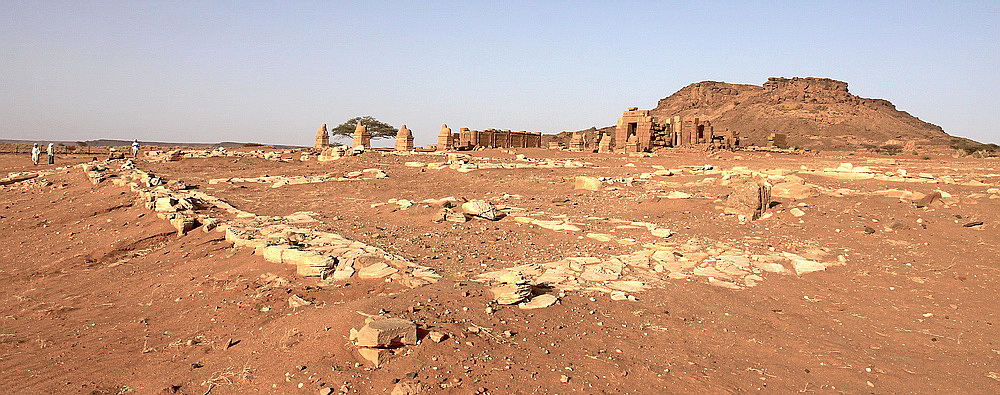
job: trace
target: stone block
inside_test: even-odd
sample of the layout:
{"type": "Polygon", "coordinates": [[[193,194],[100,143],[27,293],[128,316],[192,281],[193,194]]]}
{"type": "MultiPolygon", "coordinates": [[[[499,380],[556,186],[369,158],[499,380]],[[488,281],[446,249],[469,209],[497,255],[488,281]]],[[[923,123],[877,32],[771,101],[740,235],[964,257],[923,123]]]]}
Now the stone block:
{"type": "Polygon", "coordinates": [[[390,347],[405,345],[413,345],[417,344],[417,336],[416,325],[412,322],[404,319],[394,318],[383,318],[373,320],[369,322],[359,330],[351,330],[351,338],[358,347],[375,347],[379,348],[390,347]]]}
{"type": "Polygon", "coordinates": [[[601,190],[602,186],[602,182],[598,178],[594,177],[582,176],[577,176],[575,179],[574,189],[581,189],[586,190],[597,191],[601,190]]]}

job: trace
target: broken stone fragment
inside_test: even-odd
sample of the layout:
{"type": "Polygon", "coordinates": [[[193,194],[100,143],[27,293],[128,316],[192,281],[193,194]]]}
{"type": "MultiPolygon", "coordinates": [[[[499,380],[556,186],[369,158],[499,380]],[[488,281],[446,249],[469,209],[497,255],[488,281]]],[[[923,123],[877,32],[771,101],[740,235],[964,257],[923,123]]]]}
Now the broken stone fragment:
{"type": "Polygon", "coordinates": [[[671,199],[687,199],[692,198],[692,195],[687,193],[677,191],[673,191],[666,195],[666,198],[671,199]]]}
{"type": "Polygon", "coordinates": [[[754,182],[747,182],[735,186],[733,191],[729,196],[726,201],[725,213],[738,215],[741,219],[752,220],[759,219],[767,209],[770,202],[770,186],[767,184],[761,184],[754,182]]]}
{"type": "Polygon", "coordinates": [[[791,261],[791,262],[796,274],[800,275],[817,271],[822,271],[826,269],[827,265],[823,263],[810,260],[796,254],[788,253],[787,252],[782,254],[784,256],[791,261]]]}
{"type": "Polygon", "coordinates": [[[559,299],[555,296],[550,294],[542,294],[544,295],[539,295],[526,302],[521,303],[517,306],[522,309],[536,309],[543,308],[551,306],[556,303],[559,299]]]}
{"type": "Polygon", "coordinates": [[[601,190],[602,186],[602,182],[598,178],[594,177],[582,176],[577,176],[575,179],[574,189],[581,189],[586,190],[597,191],[601,190]]]}
{"type": "Polygon", "coordinates": [[[507,305],[517,304],[526,299],[531,295],[531,286],[528,284],[505,284],[491,288],[494,299],[498,304],[507,305]]]}
{"type": "Polygon", "coordinates": [[[362,279],[373,279],[386,277],[396,273],[398,270],[388,265],[384,262],[378,262],[362,268],[357,273],[358,277],[362,279]]]}
{"type": "Polygon", "coordinates": [[[369,362],[375,368],[381,367],[389,358],[391,354],[390,350],[382,348],[375,348],[361,347],[357,349],[358,354],[365,360],[369,362]]]}
{"type": "Polygon", "coordinates": [[[465,213],[489,220],[494,221],[500,219],[502,216],[492,203],[480,201],[468,201],[470,202],[463,203],[461,207],[465,213]]]}
{"type": "Polygon", "coordinates": [[[428,333],[428,338],[437,343],[441,342],[447,338],[447,334],[437,331],[432,331],[428,333]]]}
{"type": "Polygon", "coordinates": [[[177,230],[178,235],[182,235],[195,228],[196,223],[194,219],[189,217],[179,217],[170,220],[171,225],[177,230]]]}
{"type": "Polygon", "coordinates": [[[382,348],[417,344],[417,337],[416,324],[408,320],[397,318],[380,318],[369,322],[359,330],[351,330],[351,338],[358,347],[369,347],[382,348]]]}
{"type": "Polygon", "coordinates": [[[289,307],[296,308],[310,305],[313,304],[309,301],[304,299],[297,295],[293,295],[289,296],[288,301],[289,307]]]}
{"type": "Polygon", "coordinates": [[[434,215],[433,221],[436,222],[445,222],[445,221],[461,223],[467,222],[469,219],[465,213],[456,212],[456,211],[448,207],[444,207],[434,215]]]}
{"type": "Polygon", "coordinates": [[[785,182],[774,185],[771,189],[772,196],[780,198],[794,199],[797,200],[819,196],[819,193],[814,186],[800,183],[790,182],[785,182]]]}

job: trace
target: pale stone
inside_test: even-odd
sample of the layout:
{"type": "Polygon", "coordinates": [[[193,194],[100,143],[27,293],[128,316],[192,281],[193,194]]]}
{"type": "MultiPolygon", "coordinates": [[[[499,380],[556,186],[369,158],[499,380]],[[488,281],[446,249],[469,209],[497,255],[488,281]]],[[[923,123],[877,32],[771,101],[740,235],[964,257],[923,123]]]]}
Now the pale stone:
{"type": "Polygon", "coordinates": [[[778,183],[771,188],[771,195],[775,197],[782,198],[795,199],[797,200],[819,196],[819,192],[814,186],[793,182],[786,182],[782,183],[778,183]]]}
{"type": "Polygon", "coordinates": [[[427,336],[428,338],[437,343],[441,342],[447,338],[447,334],[437,331],[430,331],[427,336]]]}
{"type": "Polygon", "coordinates": [[[359,330],[352,334],[355,345],[362,347],[389,347],[399,345],[412,345],[417,344],[417,336],[416,325],[412,322],[404,319],[394,318],[384,318],[371,321],[359,330]]]}
{"type": "Polygon", "coordinates": [[[501,218],[501,215],[492,203],[480,201],[469,201],[461,205],[462,210],[466,213],[486,219],[495,221],[501,218]]]}
{"type": "Polygon", "coordinates": [[[806,259],[798,255],[790,253],[783,253],[783,256],[790,260],[797,275],[800,275],[813,272],[826,270],[827,266],[826,264],[806,259]]]}
{"type": "Polygon", "coordinates": [[[491,292],[494,296],[494,300],[499,304],[506,305],[516,304],[524,300],[530,296],[530,292],[531,286],[527,284],[504,284],[499,286],[491,288],[491,292]]]}
{"type": "Polygon", "coordinates": [[[289,307],[296,308],[310,305],[313,303],[304,299],[297,295],[293,295],[289,296],[288,301],[289,307]]]}
{"type": "Polygon", "coordinates": [[[614,236],[607,234],[591,233],[587,233],[586,237],[599,241],[604,242],[606,242],[614,240],[614,236]]]}
{"type": "Polygon", "coordinates": [[[389,350],[385,349],[377,348],[369,348],[364,347],[356,349],[360,356],[369,362],[372,366],[376,368],[382,366],[388,359],[391,354],[389,350]]]}
{"type": "Polygon", "coordinates": [[[577,176],[575,179],[574,189],[581,189],[586,190],[597,191],[601,190],[602,186],[602,182],[598,178],[594,177],[582,176],[577,176]]]}
{"type": "Polygon", "coordinates": [[[795,217],[800,217],[805,215],[805,212],[802,210],[798,208],[793,208],[789,210],[789,213],[795,217]]]}
{"type": "Polygon", "coordinates": [[[692,195],[687,193],[677,191],[673,191],[666,195],[666,198],[671,199],[687,199],[692,198],[692,195]]]}
{"type": "Polygon", "coordinates": [[[544,295],[539,295],[526,302],[521,303],[517,306],[522,309],[535,309],[548,307],[556,303],[559,299],[555,296],[550,294],[542,294],[544,295]]]}
{"type": "Polygon", "coordinates": [[[653,236],[664,238],[668,238],[672,236],[673,234],[671,230],[670,229],[662,228],[654,228],[656,229],[651,229],[650,232],[653,236]]]}
{"type": "Polygon", "coordinates": [[[360,269],[357,274],[360,279],[369,279],[382,278],[396,273],[398,270],[389,266],[383,262],[378,262],[360,269]]]}

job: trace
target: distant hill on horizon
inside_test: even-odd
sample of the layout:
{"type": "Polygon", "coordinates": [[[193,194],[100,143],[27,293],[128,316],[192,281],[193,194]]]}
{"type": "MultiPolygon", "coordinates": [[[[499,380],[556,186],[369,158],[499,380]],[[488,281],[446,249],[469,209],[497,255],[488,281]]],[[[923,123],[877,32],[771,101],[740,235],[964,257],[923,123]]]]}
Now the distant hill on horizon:
{"type": "Polygon", "coordinates": [[[697,117],[710,120],[717,133],[727,129],[738,132],[742,140],[755,144],[765,144],[770,133],[786,133],[789,144],[810,148],[846,148],[865,143],[881,144],[889,140],[914,141],[920,144],[948,144],[953,138],[939,126],[924,121],[904,111],[898,110],[889,100],[864,98],[851,94],[848,90],[848,83],[827,78],[805,77],[786,78],[772,77],[762,85],[736,84],[713,81],[705,81],[691,84],[663,99],[651,111],[651,115],[658,118],[679,115],[683,117],[697,117]]]}
{"type": "MultiPolygon", "coordinates": [[[[743,145],[766,145],[770,133],[786,134],[789,145],[817,149],[859,149],[868,144],[882,145],[890,141],[913,142],[922,145],[947,145],[962,141],[974,142],[968,139],[949,135],[941,127],[924,121],[904,111],[898,110],[889,100],[862,98],[850,93],[846,82],[826,78],[806,77],[785,78],[771,77],[763,85],[737,84],[714,81],[704,81],[691,84],[660,100],[650,113],[655,119],[660,120],[675,116],[698,118],[710,121],[717,134],[727,130],[737,131],[743,145]]],[[[589,141],[596,141],[601,133],[614,136],[614,123],[610,126],[584,129],[589,141]]],[[[553,141],[569,142],[571,132],[564,132],[547,138],[544,142],[553,141]]]]}

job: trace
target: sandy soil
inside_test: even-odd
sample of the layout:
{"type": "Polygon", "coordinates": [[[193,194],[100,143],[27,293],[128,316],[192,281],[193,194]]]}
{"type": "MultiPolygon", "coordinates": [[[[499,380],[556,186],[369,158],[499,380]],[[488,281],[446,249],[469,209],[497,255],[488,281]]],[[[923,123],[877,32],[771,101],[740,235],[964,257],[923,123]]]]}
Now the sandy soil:
{"type": "MultiPolygon", "coordinates": [[[[988,192],[1000,185],[999,160],[825,154],[817,156],[743,152],[708,155],[702,152],[670,151],[648,158],[528,149],[472,152],[472,163],[531,164],[514,156],[589,162],[580,168],[480,169],[466,173],[405,166],[406,162],[441,162],[442,155],[393,155],[374,152],[330,162],[298,161],[298,154],[286,154],[287,163],[251,157],[188,158],[170,163],[137,162],[139,168],[170,180],[181,180],[242,210],[271,217],[309,211],[317,221],[299,226],[327,231],[399,254],[444,276],[436,283],[411,289],[396,282],[355,279],[339,282],[297,276],[293,267],[267,262],[250,250],[235,248],[218,232],[193,231],[180,237],[169,223],[137,203],[133,191],[107,182],[93,184],[79,167],[34,166],[26,158],[0,155],[0,174],[44,170],[38,178],[0,187],[0,372],[0,391],[7,393],[315,393],[328,388],[334,392],[389,393],[399,382],[419,384],[425,393],[705,393],[757,391],[843,393],[995,393],[1000,391],[1000,323],[995,300],[1000,272],[1000,194],[988,192]],[[804,275],[763,272],[757,285],[736,289],[715,286],[699,276],[650,280],[651,288],[630,294],[637,300],[612,300],[607,293],[585,289],[565,292],[554,306],[535,310],[495,305],[487,283],[476,281],[481,273],[581,256],[604,258],[631,254],[659,238],[635,227],[615,228],[616,220],[649,222],[674,231],[667,243],[739,250],[751,254],[819,252],[844,263],[804,275]],[[789,170],[824,191],[849,190],[800,199],[776,198],[767,218],[743,224],[720,209],[732,188],[717,175],[695,171],[707,164],[717,169],[789,170]],[[419,345],[406,346],[378,369],[363,363],[347,336],[371,314],[404,318],[450,336],[440,343],[424,338],[419,345]],[[439,207],[419,201],[447,197],[492,201],[509,214],[499,221],[431,222],[439,207]],[[844,161],[886,172],[930,173],[938,183],[835,179],[799,171],[835,167],[844,161]],[[369,168],[383,169],[389,178],[284,185],[209,181],[235,177],[340,175],[369,168]],[[925,207],[874,192],[893,188],[925,193],[941,189],[954,197],[948,204],[925,207]],[[519,215],[567,219],[585,229],[560,233],[514,220],[519,215]],[[574,190],[575,176],[635,178],[631,186],[618,181],[599,191],[574,190]],[[588,233],[609,234],[636,244],[602,242],[584,236],[588,233]],[[639,180],[656,166],[687,171],[639,180]],[[289,308],[290,294],[314,302],[310,306],[289,308]],[[692,194],[690,199],[665,198],[673,190],[692,194]],[[417,201],[406,209],[389,199],[417,201]]],[[[88,162],[84,156],[59,158],[57,166],[88,162]]]]}

